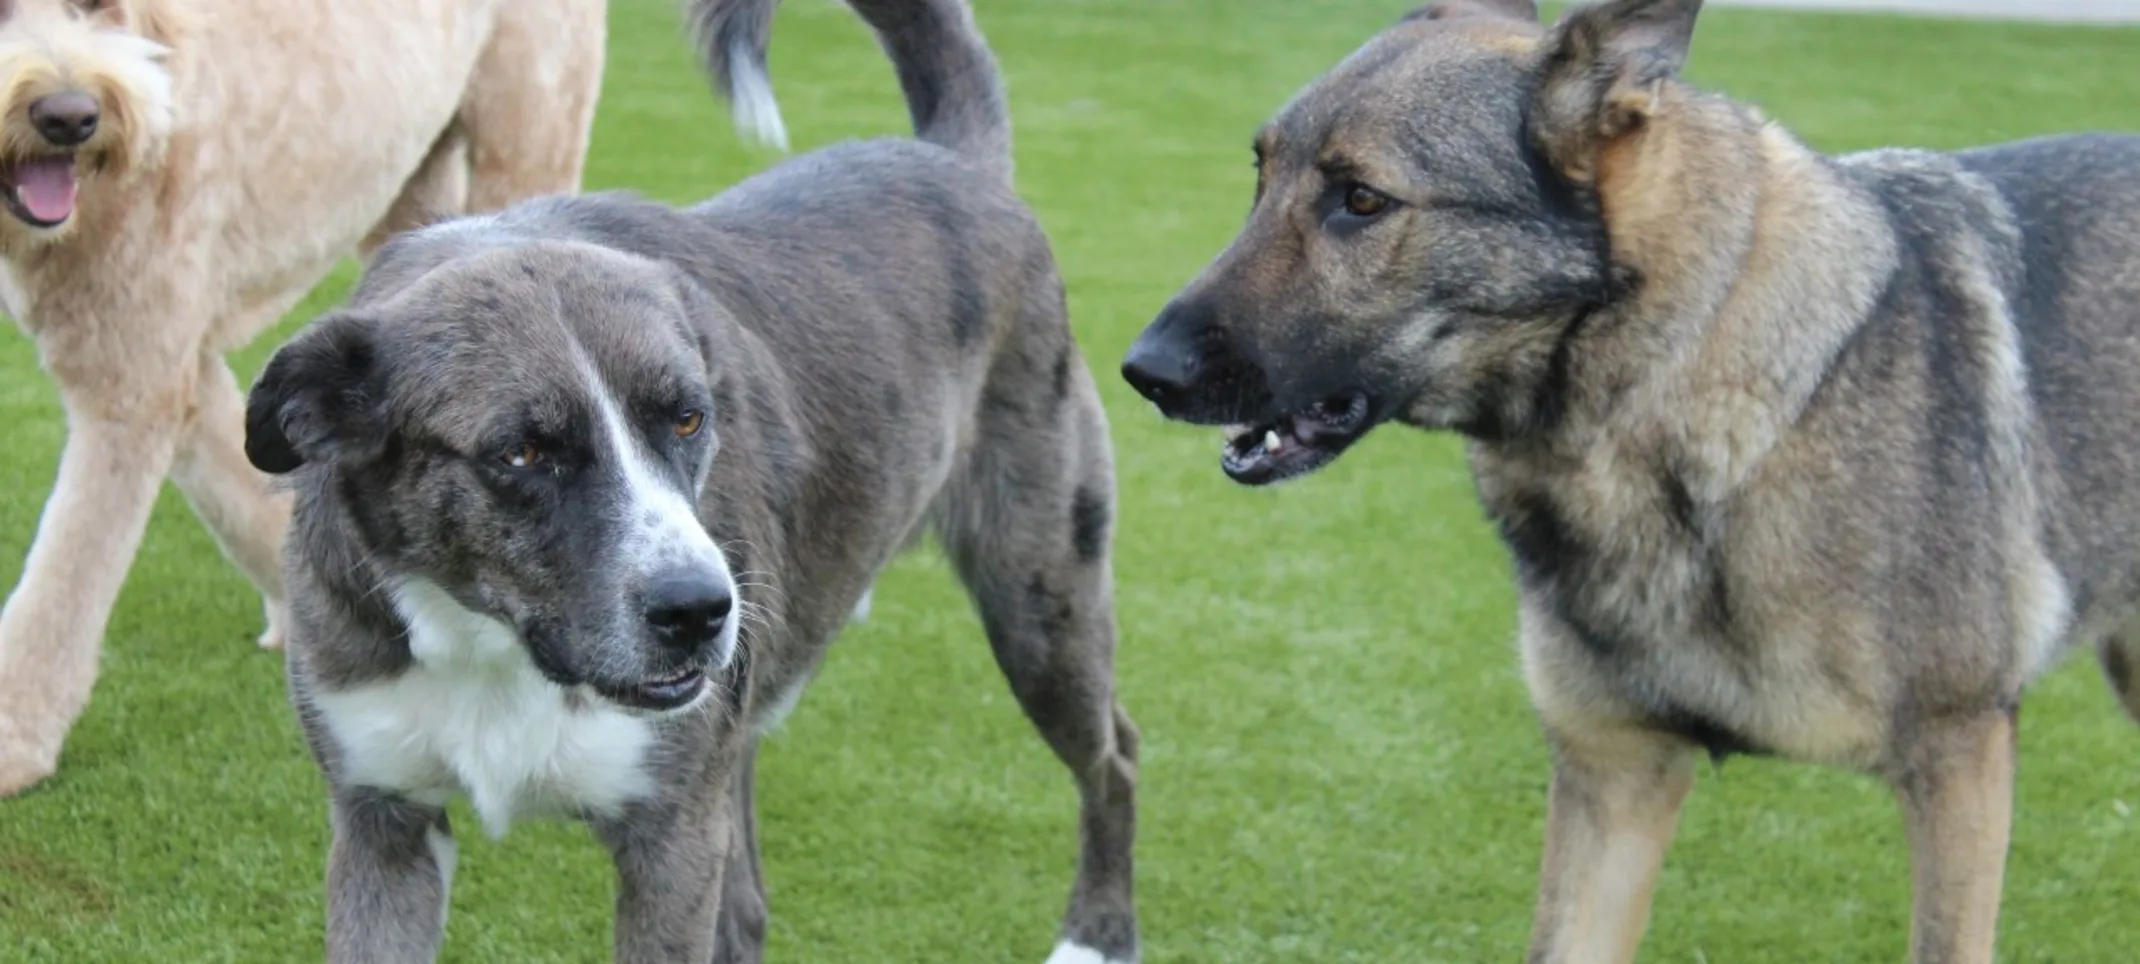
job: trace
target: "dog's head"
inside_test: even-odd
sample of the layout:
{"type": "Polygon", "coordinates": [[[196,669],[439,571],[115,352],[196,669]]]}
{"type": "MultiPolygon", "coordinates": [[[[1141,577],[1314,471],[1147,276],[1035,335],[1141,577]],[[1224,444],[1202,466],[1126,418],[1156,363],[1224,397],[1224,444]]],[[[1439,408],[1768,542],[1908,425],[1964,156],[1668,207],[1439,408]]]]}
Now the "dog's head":
{"type": "Polygon", "coordinates": [[[0,246],[16,249],[61,238],[74,226],[79,189],[155,161],[161,155],[173,124],[173,83],[165,62],[180,26],[165,0],[0,0],[0,129],[0,246]]]}
{"type": "Polygon", "coordinates": [[[1260,179],[1246,225],[1229,247],[1167,305],[1133,345],[1123,367],[1124,377],[1170,419],[1234,426],[1221,465],[1238,482],[1262,485],[1320,469],[1383,420],[1458,431],[1492,440],[1520,435],[1550,420],[1569,335],[1589,310],[1616,297],[1630,282],[1613,261],[1597,183],[1619,146],[1641,135],[1685,58],[1700,0],[1613,0],[1575,10],[1550,30],[1540,28],[1530,0],[1452,0],[1415,11],[1296,95],[1254,139],[1260,179]]]}
{"type": "Polygon", "coordinates": [[[378,255],[349,307],[321,318],[275,353],[253,388],[248,402],[246,452],[266,473],[323,473],[298,486],[300,519],[331,516],[390,593],[417,583],[438,587],[460,607],[513,629],[537,669],[561,687],[584,686],[621,705],[660,712],[686,710],[708,692],[708,676],[732,659],[741,611],[727,560],[700,520],[700,492],[717,448],[712,388],[718,363],[700,326],[718,307],[698,285],[670,266],[574,242],[460,243],[468,228],[451,224],[397,239],[378,255]]]}

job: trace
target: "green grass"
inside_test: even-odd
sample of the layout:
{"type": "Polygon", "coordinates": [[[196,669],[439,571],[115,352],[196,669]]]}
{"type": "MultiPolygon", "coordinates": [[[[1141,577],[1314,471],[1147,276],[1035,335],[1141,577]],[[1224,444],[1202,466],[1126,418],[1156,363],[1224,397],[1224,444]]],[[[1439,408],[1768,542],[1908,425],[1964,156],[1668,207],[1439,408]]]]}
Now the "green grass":
{"type": "MultiPolygon", "coordinates": [[[[1218,474],[1214,433],[1164,425],[1112,374],[1132,336],[1238,227],[1251,187],[1247,141],[1261,118],[1401,9],[1391,0],[984,0],[979,13],[1011,78],[1021,185],[1055,239],[1078,332],[1113,414],[1123,493],[1118,557],[1121,691],[1144,732],[1139,886],[1149,961],[1517,961],[1528,930],[1547,766],[1515,667],[1508,562],[1477,510],[1453,438],[1380,432],[1330,472],[1275,490],[1243,490],[1218,474]]],[[[319,958],[324,795],[283,699],[277,659],[253,650],[257,601],[172,492],[166,494],[110,630],[101,685],[52,782],[0,807],[0,961],[281,961],[319,958]]],[[[1049,948],[1074,859],[1071,785],[1017,713],[943,564],[924,552],[886,576],[871,621],[850,633],[765,758],[761,789],[776,961],[1039,961],[1049,948]]],[[[2070,129],[2140,127],[2133,87],[2140,33],[1715,10],[1705,15],[1690,71],[1697,80],[1755,101],[1821,147],[1950,146],[2070,129]]],[[[1894,804],[1870,779],[1787,764],[1740,760],[1702,777],[1665,872],[1644,960],[1682,962],[1896,961],[1907,936],[1907,862],[1894,804]]],[[[2140,745],[2089,666],[2076,662],[2045,682],[2029,705],[2002,948],[2010,963],[2130,960],[2140,893],[2140,745]]],[[[715,191],[772,159],[740,145],[689,63],[666,0],[618,0],[589,182],[682,202],[715,191]]],[[[498,844],[465,831],[446,961],[592,961],[606,958],[611,871],[580,828],[529,823],[498,844]]],[[[902,132],[905,118],[888,70],[861,26],[833,4],[808,0],[781,12],[773,61],[798,149],[857,135],[902,132]]],[[[0,467],[0,577],[12,585],[55,465],[62,419],[25,339],[0,339],[0,414],[10,454],[0,467]]],[[[248,379],[279,340],[345,290],[343,271],[287,325],[242,355],[248,379]]]]}

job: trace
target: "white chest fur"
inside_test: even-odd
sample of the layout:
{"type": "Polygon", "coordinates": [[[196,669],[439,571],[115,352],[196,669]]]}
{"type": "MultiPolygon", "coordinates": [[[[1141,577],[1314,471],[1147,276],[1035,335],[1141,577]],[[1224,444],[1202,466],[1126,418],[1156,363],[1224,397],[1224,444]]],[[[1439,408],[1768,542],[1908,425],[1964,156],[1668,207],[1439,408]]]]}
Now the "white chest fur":
{"type": "Polygon", "coordinates": [[[394,604],[409,625],[414,664],[395,679],[317,695],[315,702],[342,755],[348,782],[397,791],[437,805],[457,793],[466,793],[490,835],[501,836],[517,814],[610,813],[653,789],[641,763],[655,736],[651,723],[589,694],[581,700],[541,676],[509,626],[461,606],[435,584],[412,580],[394,591],[394,604]]]}

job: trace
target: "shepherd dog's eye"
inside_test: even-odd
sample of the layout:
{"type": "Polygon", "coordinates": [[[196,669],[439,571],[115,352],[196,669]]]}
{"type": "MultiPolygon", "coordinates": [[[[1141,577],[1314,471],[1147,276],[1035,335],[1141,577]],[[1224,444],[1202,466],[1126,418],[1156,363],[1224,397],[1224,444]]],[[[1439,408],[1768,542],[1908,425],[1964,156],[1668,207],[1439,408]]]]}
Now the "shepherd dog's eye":
{"type": "Polygon", "coordinates": [[[1349,186],[1344,197],[1344,205],[1347,212],[1354,216],[1363,218],[1372,217],[1384,212],[1390,204],[1390,197],[1367,186],[1355,183],[1349,186]]]}
{"type": "Polygon", "coordinates": [[[498,456],[503,463],[515,468],[527,468],[541,463],[545,457],[543,450],[533,443],[524,441],[509,448],[498,456]]]}
{"type": "Polygon", "coordinates": [[[695,409],[689,409],[680,414],[674,426],[675,434],[681,438],[686,438],[696,435],[701,430],[704,419],[704,411],[695,409]]]}

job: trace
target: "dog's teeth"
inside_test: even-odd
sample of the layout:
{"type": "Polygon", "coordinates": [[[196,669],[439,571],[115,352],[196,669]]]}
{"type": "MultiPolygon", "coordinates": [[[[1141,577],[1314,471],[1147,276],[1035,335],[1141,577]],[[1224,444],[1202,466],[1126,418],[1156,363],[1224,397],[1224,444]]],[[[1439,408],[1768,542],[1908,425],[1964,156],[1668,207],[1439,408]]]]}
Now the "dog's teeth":
{"type": "Polygon", "coordinates": [[[1273,429],[1266,432],[1263,442],[1263,447],[1267,452],[1276,453],[1282,447],[1282,441],[1280,435],[1273,429]]]}

